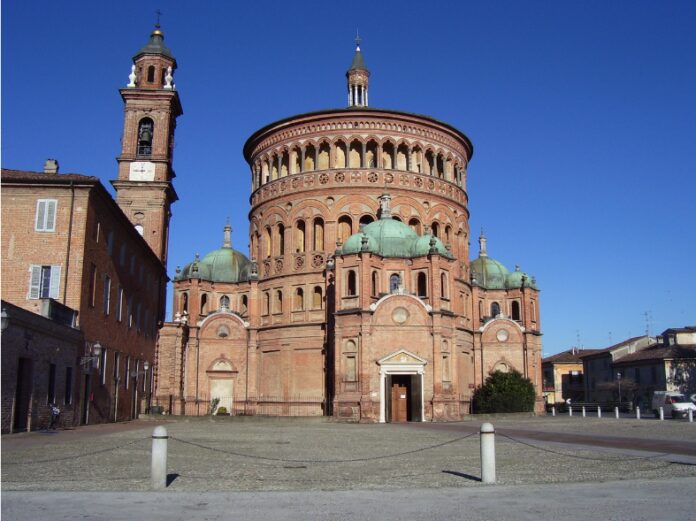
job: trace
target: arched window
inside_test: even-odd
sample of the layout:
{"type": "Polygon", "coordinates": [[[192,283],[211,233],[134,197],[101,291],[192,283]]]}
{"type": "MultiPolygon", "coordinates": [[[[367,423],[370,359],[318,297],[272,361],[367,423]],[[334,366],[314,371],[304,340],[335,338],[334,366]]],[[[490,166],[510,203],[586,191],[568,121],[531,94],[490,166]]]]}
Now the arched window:
{"type": "Polygon", "coordinates": [[[379,292],[379,283],[378,274],[377,270],[372,272],[371,283],[372,281],[371,288],[371,293],[373,296],[377,296],[379,292]]]}
{"type": "Polygon", "coordinates": [[[478,308],[479,320],[483,321],[483,314],[484,316],[483,307],[483,301],[481,300],[479,300],[478,304],[478,308]]]}
{"type": "Polygon", "coordinates": [[[374,140],[370,140],[367,144],[366,149],[365,167],[369,168],[377,168],[377,163],[378,151],[377,144],[374,140]]]}
{"type": "Polygon", "coordinates": [[[313,290],[312,299],[312,309],[322,309],[323,298],[322,289],[320,286],[315,286],[313,290]]]}
{"type": "Polygon", "coordinates": [[[219,303],[220,305],[220,309],[223,310],[228,310],[230,306],[230,300],[228,296],[227,295],[223,295],[220,299],[219,303]]]}
{"type": "Polygon", "coordinates": [[[335,145],[335,159],[334,168],[346,168],[346,151],[345,144],[341,141],[337,141],[335,145]]]}
{"type": "Polygon", "coordinates": [[[313,246],[315,251],[324,251],[324,221],[320,218],[316,218],[314,221],[314,242],[313,246]]]}
{"type": "Polygon", "coordinates": [[[319,146],[318,165],[317,170],[324,170],[329,169],[329,164],[330,148],[328,143],[324,142],[319,146]]]}
{"type": "Polygon", "coordinates": [[[355,271],[349,270],[347,274],[347,278],[346,295],[349,296],[353,296],[357,295],[357,277],[355,271]]]}
{"type": "Polygon", "coordinates": [[[241,315],[246,315],[246,314],[248,310],[248,299],[247,295],[242,295],[241,297],[240,312],[241,315]]]}
{"type": "Polygon", "coordinates": [[[293,306],[293,311],[300,311],[304,310],[304,293],[302,288],[297,288],[295,292],[293,306]]]}
{"type": "Polygon", "coordinates": [[[282,152],[281,158],[280,169],[280,177],[284,177],[288,175],[289,171],[289,155],[287,151],[287,150],[282,152]]]}
{"type": "Polygon", "coordinates": [[[278,255],[285,255],[285,228],[282,223],[278,223],[277,228],[277,237],[278,255]]]}
{"type": "Polygon", "coordinates": [[[447,274],[443,272],[442,274],[441,272],[441,298],[446,299],[448,298],[448,293],[447,274]]]}
{"type": "Polygon", "coordinates": [[[415,232],[419,235],[421,234],[421,225],[420,221],[416,218],[411,218],[408,223],[409,227],[415,232]]]}
{"type": "Polygon", "coordinates": [[[493,318],[497,317],[500,313],[500,306],[498,302],[493,302],[491,305],[491,317],[493,318]]]}
{"type": "Polygon", "coordinates": [[[181,313],[188,312],[188,293],[183,293],[181,297],[181,313]]]}
{"type": "Polygon", "coordinates": [[[201,299],[200,314],[203,315],[207,314],[208,310],[208,298],[207,294],[202,294],[201,299]]]}
{"type": "Polygon", "coordinates": [[[294,174],[300,173],[302,171],[301,158],[301,152],[299,148],[294,148],[291,154],[291,173],[294,174]]]}
{"type": "Polygon", "coordinates": [[[362,168],[362,143],[356,140],[355,140],[350,143],[349,152],[349,168],[362,168]]]}
{"type": "Polygon", "coordinates": [[[144,233],[144,229],[143,225],[139,224],[136,224],[134,227],[138,233],[139,233],[142,237],[144,233]]]}
{"type": "Polygon", "coordinates": [[[272,248],[271,231],[269,227],[266,227],[264,231],[263,244],[263,253],[266,258],[271,257],[272,248]]]}
{"type": "Polygon", "coordinates": [[[283,311],[282,306],[283,302],[283,298],[282,291],[278,289],[275,293],[274,306],[274,313],[282,313],[283,311]]]}
{"type": "Polygon", "coordinates": [[[385,142],[382,146],[382,164],[384,169],[394,169],[394,145],[390,142],[385,142]]]}
{"type": "Polygon", "coordinates": [[[361,226],[365,226],[373,222],[374,222],[374,220],[373,216],[368,214],[369,215],[364,215],[360,218],[359,223],[361,226]]]}
{"type": "Polygon", "coordinates": [[[154,124],[152,119],[148,118],[144,118],[139,122],[138,133],[137,156],[142,157],[150,157],[152,153],[152,149],[154,130],[154,124]]]}
{"type": "Polygon", "coordinates": [[[399,274],[391,274],[389,279],[390,283],[390,292],[394,292],[398,290],[401,284],[401,278],[399,274]]]}
{"type": "Polygon", "coordinates": [[[147,70],[147,82],[152,84],[155,80],[155,67],[151,65],[150,65],[147,70]]]}
{"type": "Polygon", "coordinates": [[[511,319],[519,321],[520,319],[520,306],[519,302],[515,300],[516,301],[512,301],[511,306],[511,319]]]}
{"type": "Polygon", "coordinates": [[[264,293],[264,305],[263,312],[264,310],[264,315],[266,315],[270,314],[270,296],[268,292],[264,293]]]}
{"type": "Polygon", "coordinates": [[[433,222],[431,226],[431,235],[432,235],[439,238],[440,230],[439,223],[435,222],[433,222]]]}
{"type": "Polygon", "coordinates": [[[304,221],[301,220],[296,223],[295,244],[295,248],[297,253],[305,252],[305,240],[306,234],[304,221]]]}
{"type": "Polygon", "coordinates": [[[536,322],[536,309],[535,300],[531,300],[530,303],[531,316],[531,320],[534,322],[536,322]]]}
{"type": "Polygon", "coordinates": [[[452,231],[451,226],[447,225],[445,228],[444,235],[444,240],[445,244],[450,244],[452,239],[451,234],[452,236],[452,231]]]}
{"type": "Polygon", "coordinates": [[[419,272],[417,276],[417,291],[419,297],[427,297],[427,280],[425,272],[419,272]]]}
{"type": "Polygon", "coordinates": [[[304,165],[304,171],[315,171],[315,158],[316,150],[314,146],[310,144],[305,148],[304,165]]]}
{"type": "Polygon", "coordinates": [[[350,217],[346,215],[344,215],[339,218],[338,223],[338,236],[342,244],[345,244],[346,240],[349,238],[352,233],[352,221],[350,217]]]}
{"type": "Polygon", "coordinates": [[[396,160],[396,169],[405,171],[407,169],[408,153],[408,149],[405,144],[400,144],[397,149],[396,160]]]}

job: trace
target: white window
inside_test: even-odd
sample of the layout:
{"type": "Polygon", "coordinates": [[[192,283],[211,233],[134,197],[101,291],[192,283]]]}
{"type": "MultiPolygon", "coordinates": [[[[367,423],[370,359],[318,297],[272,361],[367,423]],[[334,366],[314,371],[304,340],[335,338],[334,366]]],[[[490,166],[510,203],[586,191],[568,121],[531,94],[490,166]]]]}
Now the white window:
{"type": "Polygon", "coordinates": [[[61,266],[50,266],[32,265],[30,268],[30,278],[29,299],[52,298],[57,299],[59,296],[61,266]]]}
{"type": "Polygon", "coordinates": [[[136,224],[135,227],[136,231],[142,236],[144,235],[144,229],[142,225],[140,224],[136,224]]]}
{"type": "Polygon", "coordinates": [[[111,283],[111,279],[108,275],[104,275],[104,280],[103,305],[104,315],[109,315],[110,311],[110,303],[111,283]]]}
{"type": "Polygon", "coordinates": [[[56,209],[57,205],[57,200],[47,199],[40,199],[37,203],[35,226],[35,231],[50,232],[55,231],[56,209]]]}
{"type": "Polygon", "coordinates": [[[101,358],[99,362],[99,366],[101,381],[102,384],[105,384],[106,382],[107,355],[107,349],[104,347],[102,347],[101,358]]]}
{"type": "Polygon", "coordinates": [[[117,292],[117,301],[116,318],[118,322],[121,322],[123,317],[122,315],[123,313],[123,301],[124,295],[123,288],[119,285],[117,292]]]}

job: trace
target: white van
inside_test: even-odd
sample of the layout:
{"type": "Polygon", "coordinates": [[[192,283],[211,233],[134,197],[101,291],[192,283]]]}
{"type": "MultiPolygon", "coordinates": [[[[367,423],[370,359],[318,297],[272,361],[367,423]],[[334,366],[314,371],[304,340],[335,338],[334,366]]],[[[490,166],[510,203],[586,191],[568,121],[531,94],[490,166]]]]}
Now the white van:
{"type": "Polygon", "coordinates": [[[696,406],[684,395],[678,392],[660,391],[655,391],[653,395],[651,408],[655,416],[659,418],[659,408],[663,406],[664,416],[670,415],[674,418],[679,417],[686,417],[691,409],[696,415],[696,406]]]}

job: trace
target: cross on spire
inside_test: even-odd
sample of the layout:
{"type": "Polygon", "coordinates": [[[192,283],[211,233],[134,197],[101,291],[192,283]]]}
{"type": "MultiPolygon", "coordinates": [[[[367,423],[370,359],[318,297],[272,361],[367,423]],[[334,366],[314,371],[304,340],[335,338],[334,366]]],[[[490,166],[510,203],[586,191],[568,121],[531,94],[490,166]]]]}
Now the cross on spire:
{"type": "Polygon", "coordinates": [[[155,13],[157,16],[156,25],[155,23],[156,28],[160,28],[160,17],[162,14],[161,10],[159,9],[158,8],[155,12],[155,13]]]}
{"type": "Polygon", "coordinates": [[[359,50],[360,48],[361,38],[360,38],[358,29],[356,29],[356,39],[355,37],[356,49],[359,50]]]}

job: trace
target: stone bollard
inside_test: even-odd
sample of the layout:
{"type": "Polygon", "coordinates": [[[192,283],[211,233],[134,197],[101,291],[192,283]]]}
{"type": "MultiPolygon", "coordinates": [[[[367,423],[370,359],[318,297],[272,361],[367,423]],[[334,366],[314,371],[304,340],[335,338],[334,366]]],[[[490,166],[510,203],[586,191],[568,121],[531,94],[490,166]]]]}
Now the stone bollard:
{"type": "Polygon", "coordinates": [[[598,405],[597,408],[597,417],[600,418],[602,417],[601,405],[598,405]]]}
{"type": "Polygon", "coordinates": [[[640,407],[636,407],[636,419],[640,420],[641,418],[641,412],[640,407]]]}
{"type": "Polygon", "coordinates": [[[615,415],[616,419],[619,419],[620,418],[619,407],[615,407],[615,415]]]}
{"type": "Polygon", "coordinates": [[[689,409],[688,414],[688,420],[689,422],[693,422],[693,410],[691,409],[689,409]]]}
{"type": "Polygon", "coordinates": [[[582,417],[585,418],[586,416],[586,410],[585,406],[582,406],[582,417]]]}
{"type": "Polygon", "coordinates": [[[158,490],[162,490],[166,488],[167,482],[167,449],[168,437],[166,427],[159,426],[154,429],[152,437],[151,479],[153,489],[158,490]]]}
{"type": "Polygon", "coordinates": [[[495,431],[493,425],[487,422],[482,424],[480,430],[480,442],[481,464],[481,479],[483,483],[494,484],[496,480],[495,449],[495,431]]]}
{"type": "Polygon", "coordinates": [[[551,409],[552,416],[555,417],[556,415],[556,409],[554,405],[551,409]]]}
{"type": "Polygon", "coordinates": [[[660,421],[663,421],[664,419],[664,411],[663,407],[660,407],[659,410],[659,417],[660,421]]]}

